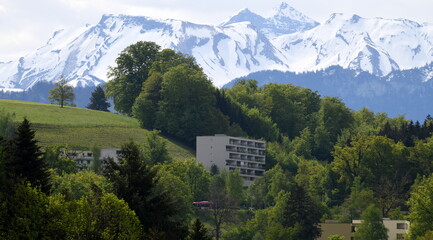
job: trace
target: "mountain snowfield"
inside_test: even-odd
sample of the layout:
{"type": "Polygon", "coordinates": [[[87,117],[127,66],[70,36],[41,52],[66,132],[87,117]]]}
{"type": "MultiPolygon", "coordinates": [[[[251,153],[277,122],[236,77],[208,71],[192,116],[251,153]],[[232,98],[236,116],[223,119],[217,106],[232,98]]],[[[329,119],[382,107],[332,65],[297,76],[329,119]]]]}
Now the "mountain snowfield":
{"type": "MultiPolygon", "coordinates": [[[[220,87],[233,79],[263,70],[275,70],[297,72],[311,72],[335,66],[360,72],[365,71],[380,77],[386,76],[397,70],[403,70],[421,67],[433,62],[433,24],[421,24],[405,19],[394,20],[378,18],[366,19],[356,15],[332,14],[328,20],[320,24],[294,9],[283,2],[271,17],[265,18],[246,9],[242,10],[225,22],[217,26],[204,25],[172,19],[163,20],[137,16],[115,15],[104,15],[96,25],[87,25],[77,29],[62,30],[55,32],[45,45],[14,62],[0,63],[0,88],[14,90],[24,90],[30,88],[40,81],[57,81],[62,75],[75,87],[95,86],[109,80],[106,75],[109,66],[114,66],[118,54],[126,47],[139,41],[154,41],[163,48],[170,48],[193,56],[216,86],[220,87]]],[[[427,72],[426,76],[433,76],[433,72],[427,72]]]]}

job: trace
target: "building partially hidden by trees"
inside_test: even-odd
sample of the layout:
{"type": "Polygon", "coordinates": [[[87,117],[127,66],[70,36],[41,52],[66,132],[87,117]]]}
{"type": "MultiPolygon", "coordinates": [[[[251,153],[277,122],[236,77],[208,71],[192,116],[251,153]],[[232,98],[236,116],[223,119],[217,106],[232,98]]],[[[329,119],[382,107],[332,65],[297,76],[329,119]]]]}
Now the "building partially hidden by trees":
{"type": "Polygon", "coordinates": [[[224,169],[231,171],[238,169],[240,174],[245,180],[244,185],[248,186],[257,178],[262,176],[265,171],[266,159],[265,155],[266,145],[264,141],[229,136],[222,134],[217,134],[214,136],[198,136],[197,138],[196,153],[197,161],[202,162],[207,169],[210,169],[216,166],[220,170],[224,169]]]}

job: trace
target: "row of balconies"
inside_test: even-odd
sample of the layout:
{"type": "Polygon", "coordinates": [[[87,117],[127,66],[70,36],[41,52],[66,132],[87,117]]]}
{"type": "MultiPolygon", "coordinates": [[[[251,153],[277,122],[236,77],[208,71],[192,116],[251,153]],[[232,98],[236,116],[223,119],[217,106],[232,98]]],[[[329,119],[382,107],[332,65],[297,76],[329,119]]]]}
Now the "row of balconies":
{"type": "Polygon", "coordinates": [[[226,160],[226,165],[228,166],[245,167],[256,169],[265,169],[265,165],[263,164],[251,163],[238,161],[234,161],[226,160]]]}
{"type": "MultiPolygon", "coordinates": [[[[259,176],[263,176],[263,172],[259,171],[255,171],[244,169],[239,169],[240,173],[240,174],[242,177],[259,176]]],[[[235,168],[229,168],[230,172],[231,171],[235,170],[235,168]]]]}
{"type": "Polygon", "coordinates": [[[244,140],[233,139],[229,139],[229,144],[234,145],[238,145],[251,147],[260,148],[264,149],[265,148],[265,144],[261,142],[256,142],[244,140]]]}
{"type": "Polygon", "coordinates": [[[257,155],[261,155],[263,156],[265,155],[265,151],[264,150],[260,150],[240,147],[235,147],[227,145],[226,147],[226,151],[233,152],[245,153],[257,155]]]}
{"type": "Polygon", "coordinates": [[[257,156],[245,155],[241,154],[229,153],[229,158],[231,159],[244,160],[260,162],[264,162],[265,161],[265,157],[257,156]]]}

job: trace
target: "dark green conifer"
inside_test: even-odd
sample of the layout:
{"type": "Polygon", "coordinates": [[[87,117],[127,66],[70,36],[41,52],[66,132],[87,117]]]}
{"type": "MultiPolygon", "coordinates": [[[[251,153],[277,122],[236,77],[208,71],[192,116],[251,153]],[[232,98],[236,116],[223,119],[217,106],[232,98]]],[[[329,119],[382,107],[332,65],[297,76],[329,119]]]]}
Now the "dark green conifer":
{"type": "Polygon", "coordinates": [[[210,240],[213,238],[208,234],[207,230],[198,218],[193,222],[193,223],[190,233],[187,239],[190,240],[210,240]]]}
{"type": "Polygon", "coordinates": [[[109,111],[108,108],[110,107],[110,103],[108,102],[103,89],[101,86],[99,86],[95,88],[95,89],[92,93],[91,97],[90,98],[90,102],[87,106],[88,109],[103,111],[109,111]]]}
{"type": "Polygon", "coordinates": [[[9,165],[10,173],[16,180],[29,182],[33,187],[40,187],[42,192],[48,193],[50,189],[49,180],[50,174],[49,174],[47,165],[44,160],[43,155],[35,139],[35,131],[31,129],[31,124],[25,117],[23,122],[18,126],[16,136],[11,142],[11,145],[6,152],[5,156],[9,165]]]}

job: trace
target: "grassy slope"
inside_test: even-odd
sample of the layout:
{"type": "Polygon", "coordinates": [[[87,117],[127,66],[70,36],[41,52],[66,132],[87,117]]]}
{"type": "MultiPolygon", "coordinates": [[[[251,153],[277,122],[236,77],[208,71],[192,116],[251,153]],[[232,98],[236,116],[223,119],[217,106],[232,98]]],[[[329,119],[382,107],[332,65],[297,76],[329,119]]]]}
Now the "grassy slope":
{"type": "MultiPolygon", "coordinates": [[[[145,142],[147,130],[140,128],[136,119],[112,113],[69,107],[61,108],[57,105],[46,104],[9,100],[0,100],[0,109],[4,109],[7,112],[14,112],[16,115],[16,120],[20,122],[25,116],[32,123],[33,127],[36,131],[36,137],[41,145],[62,144],[67,144],[72,147],[77,147],[90,148],[95,146],[101,148],[117,148],[126,142],[132,140],[140,144],[145,142]]],[[[167,146],[168,150],[174,159],[182,159],[194,157],[194,153],[191,149],[171,140],[167,140],[167,146]]]]}

